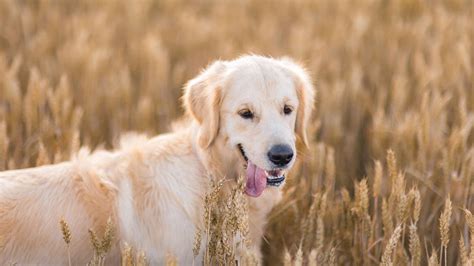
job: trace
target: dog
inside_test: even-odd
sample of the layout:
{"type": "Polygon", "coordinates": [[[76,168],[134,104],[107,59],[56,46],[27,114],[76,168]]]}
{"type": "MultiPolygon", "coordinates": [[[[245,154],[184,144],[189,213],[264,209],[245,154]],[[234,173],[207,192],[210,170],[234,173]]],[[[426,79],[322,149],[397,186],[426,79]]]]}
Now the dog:
{"type": "Polygon", "coordinates": [[[85,265],[93,256],[88,230],[104,228],[109,218],[116,227],[114,240],[106,262],[119,264],[121,244],[126,242],[137,250],[144,251],[151,265],[162,264],[168,254],[173,254],[181,265],[191,265],[193,261],[202,261],[203,250],[196,260],[193,254],[193,244],[196,228],[202,224],[203,202],[211,178],[225,178],[235,183],[239,176],[243,176],[249,204],[249,234],[253,249],[261,259],[260,248],[267,215],[281,198],[281,189],[288,171],[294,164],[298,148],[308,146],[307,128],[314,103],[315,91],[309,75],[303,67],[288,58],[277,59],[254,55],[246,55],[231,61],[217,60],[184,86],[183,104],[186,119],[177,130],[148,139],[142,136],[124,137],[118,150],[89,152],[83,149],[70,161],[48,166],[0,172],[0,264],[29,264],[62,265],[68,264],[68,253],[59,228],[60,218],[68,222],[72,236],[69,249],[72,264],[85,265]]]}

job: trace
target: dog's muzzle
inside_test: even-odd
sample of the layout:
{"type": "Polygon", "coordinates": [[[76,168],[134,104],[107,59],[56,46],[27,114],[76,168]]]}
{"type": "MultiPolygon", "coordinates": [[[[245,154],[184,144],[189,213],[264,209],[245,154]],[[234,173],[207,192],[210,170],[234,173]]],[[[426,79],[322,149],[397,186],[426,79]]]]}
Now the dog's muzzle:
{"type": "MultiPolygon", "coordinates": [[[[285,176],[282,170],[276,169],[268,171],[265,171],[266,176],[267,186],[276,187],[280,187],[283,183],[285,180],[285,176]]],[[[248,158],[242,145],[243,144],[237,144],[238,148],[240,152],[246,163],[245,168],[247,168],[249,159],[248,158]]]]}

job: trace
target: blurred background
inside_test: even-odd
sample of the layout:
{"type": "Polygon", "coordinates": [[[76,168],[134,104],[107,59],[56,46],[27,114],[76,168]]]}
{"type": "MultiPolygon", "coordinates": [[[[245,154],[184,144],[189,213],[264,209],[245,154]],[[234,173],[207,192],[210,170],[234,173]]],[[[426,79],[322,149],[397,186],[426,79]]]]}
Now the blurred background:
{"type": "Polygon", "coordinates": [[[462,262],[463,249],[474,259],[474,240],[469,234],[469,217],[464,210],[474,210],[474,147],[473,31],[472,0],[376,0],[214,1],[150,0],[52,1],[0,0],[0,170],[28,167],[67,160],[80,146],[112,148],[121,133],[129,131],[145,132],[151,136],[169,130],[171,122],[183,114],[179,101],[182,85],[215,59],[230,59],[249,53],[278,57],[291,56],[309,69],[318,92],[316,109],[311,127],[312,148],[304,153],[286,188],[285,201],[272,213],[263,247],[267,264],[286,261],[282,253],[297,257],[299,249],[306,262],[314,249],[321,263],[378,264],[397,225],[403,225],[403,231],[390,258],[396,264],[427,262],[434,254],[451,265],[462,262]],[[441,243],[439,218],[449,197],[453,206],[450,216],[450,242],[441,243]],[[418,219],[415,210],[417,196],[422,204],[418,219]],[[419,248],[414,247],[414,236],[418,236],[419,248]],[[412,235],[408,228],[414,224],[416,229],[412,235]],[[445,246],[447,256],[439,255],[445,246]],[[462,250],[459,238],[466,244],[462,250]]]}

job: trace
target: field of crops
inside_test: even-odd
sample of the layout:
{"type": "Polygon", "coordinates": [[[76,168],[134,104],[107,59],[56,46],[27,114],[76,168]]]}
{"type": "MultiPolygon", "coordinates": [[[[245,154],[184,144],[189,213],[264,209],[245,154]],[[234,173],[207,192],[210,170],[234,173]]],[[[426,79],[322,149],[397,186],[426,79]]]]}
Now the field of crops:
{"type": "Polygon", "coordinates": [[[215,59],[232,59],[242,54],[253,53],[276,57],[290,56],[303,63],[311,73],[318,91],[316,108],[311,125],[311,147],[300,156],[300,162],[288,178],[283,202],[271,213],[262,248],[265,262],[270,266],[277,262],[289,265],[315,264],[382,265],[474,265],[474,167],[473,8],[470,0],[404,0],[394,1],[360,0],[204,1],[169,0],[38,1],[0,0],[0,170],[22,168],[68,160],[81,146],[113,148],[122,132],[136,131],[154,135],[168,131],[172,122],[183,114],[179,101],[182,85],[215,59]]]}

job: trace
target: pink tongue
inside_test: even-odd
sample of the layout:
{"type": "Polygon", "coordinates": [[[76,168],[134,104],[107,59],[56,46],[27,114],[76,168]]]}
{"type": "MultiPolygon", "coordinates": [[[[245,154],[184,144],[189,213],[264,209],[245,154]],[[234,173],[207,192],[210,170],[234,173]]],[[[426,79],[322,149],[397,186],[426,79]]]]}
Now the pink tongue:
{"type": "Polygon", "coordinates": [[[257,197],[260,196],[263,191],[266,187],[267,183],[267,179],[265,171],[254,164],[249,160],[246,172],[247,181],[246,184],[246,194],[253,197],[257,197]]]}

